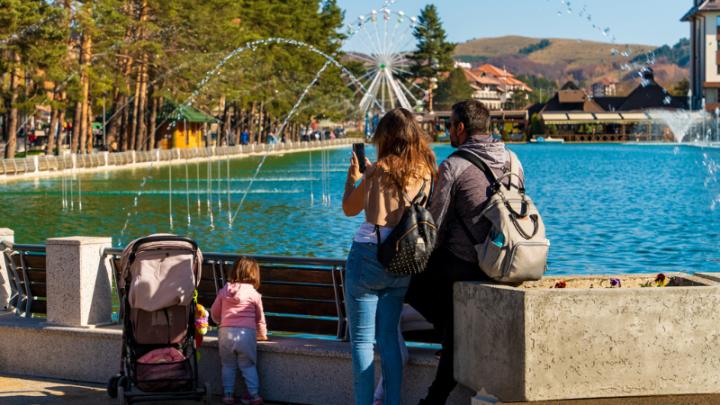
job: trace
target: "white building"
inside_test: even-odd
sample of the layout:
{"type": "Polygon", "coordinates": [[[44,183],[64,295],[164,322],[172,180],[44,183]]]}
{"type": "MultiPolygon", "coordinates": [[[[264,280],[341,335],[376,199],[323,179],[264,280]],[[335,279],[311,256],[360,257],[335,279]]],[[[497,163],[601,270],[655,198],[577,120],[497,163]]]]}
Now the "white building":
{"type": "Polygon", "coordinates": [[[690,71],[691,109],[700,109],[704,100],[706,109],[711,111],[720,106],[720,50],[718,43],[720,36],[720,0],[693,0],[693,7],[683,16],[682,20],[690,23],[691,62],[690,71]]]}
{"type": "Polygon", "coordinates": [[[501,110],[502,106],[505,101],[505,92],[501,82],[493,77],[478,76],[468,69],[462,69],[466,79],[473,90],[472,98],[481,102],[490,110],[501,110]]]}
{"type": "Polygon", "coordinates": [[[598,82],[592,84],[592,94],[594,98],[601,97],[608,97],[617,96],[617,82],[609,79],[605,79],[598,82]]]}

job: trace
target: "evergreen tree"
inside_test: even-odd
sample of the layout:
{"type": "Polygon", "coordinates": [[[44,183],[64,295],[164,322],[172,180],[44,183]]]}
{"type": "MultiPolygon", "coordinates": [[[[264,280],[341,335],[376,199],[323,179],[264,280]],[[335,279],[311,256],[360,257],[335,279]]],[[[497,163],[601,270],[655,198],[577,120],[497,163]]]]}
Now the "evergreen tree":
{"type": "MultiPolygon", "coordinates": [[[[239,53],[228,59],[214,75],[209,74],[234,50],[256,40],[277,37],[297,40],[311,45],[337,59],[341,59],[343,13],[334,0],[303,0],[207,0],[200,2],[193,0],[0,0],[0,113],[5,115],[1,122],[8,141],[7,156],[14,157],[14,141],[6,134],[18,132],[25,113],[28,117],[37,105],[51,106],[51,134],[58,133],[65,118],[73,127],[73,151],[92,151],[91,124],[100,111],[106,110],[108,144],[117,144],[119,150],[155,148],[157,144],[156,129],[167,123],[156,117],[162,101],[191,102],[194,107],[216,115],[223,124],[221,142],[226,143],[244,126],[253,132],[277,130],[305,89],[317,75],[318,81],[307,93],[298,113],[291,118],[287,129],[294,132],[307,117],[320,114],[341,119],[351,114],[354,94],[348,80],[336,66],[330,64],[319,74],[327,60],[301,46],[285,44],[263,45],[239,53]]],[[[51,136],[47,153],[54,153],[55,138],[51,136]]]]}
{"type": "Polygon", "coordinates": [[[447,41],[447,37],[435,5],[429,4],[422,9],[418,19],[418,24],[415,28],[413,34],[417,40],[417,50],[409,56],[411,60],[411,65],[410,69],[413,76],[422,80],[424,84],[423,88],[428,88],[432,78],[436,78],[440,72],[446,72],[453,69],[454,63],[452,56],[456,45],[447,41]]]}
{"type": "Polygon", "coordinates": [[[444,80],[440,82],[436,94],[435,103],[438,109],[442,109],[446,110],[450,109],[453,104],[471,98],[473,93],[473,90],[466,78],[462,68],[456,68],[450,72],[449,76],[444,80]]]}

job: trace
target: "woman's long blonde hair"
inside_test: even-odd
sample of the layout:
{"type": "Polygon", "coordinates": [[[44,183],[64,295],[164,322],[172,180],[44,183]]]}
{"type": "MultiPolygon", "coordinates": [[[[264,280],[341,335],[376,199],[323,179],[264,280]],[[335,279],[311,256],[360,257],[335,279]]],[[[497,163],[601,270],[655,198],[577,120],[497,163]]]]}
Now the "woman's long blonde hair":
{"type": "Polygon", "coordinates": [[[403,108],[397,108],[387,112],[380,121],[373,138],[373,142],[377,149],[378,164],[392,180],[394,187],[407,188],[414,181],[430,176],[434,178],[437,169],[435,155],[429,145],[430,138],[417,122],[413,113],[403,108]]]}

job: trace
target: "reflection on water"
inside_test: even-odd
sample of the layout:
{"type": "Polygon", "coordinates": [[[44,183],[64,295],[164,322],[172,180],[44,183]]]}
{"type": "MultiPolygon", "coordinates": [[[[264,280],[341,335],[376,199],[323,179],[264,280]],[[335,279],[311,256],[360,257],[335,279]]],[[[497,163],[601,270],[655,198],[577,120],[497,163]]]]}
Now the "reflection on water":
{"type": "MultiPolygon", "coordinates": [[[[329,257],[342,257],[347,254],[352,235],[363,218],[345,218],[340,207],[350,148],[328,151],[323,157],[320,152],[291,154],[268,157],[239,212],[240,201],[257,167],[260,157],[231,160],[220,166],[192,163],[187,172],[183,166],[174,166],[171,185],[167,167],[130,170],[81,175],[82,212],[78,211],[78,178],[70,191],[70,179],[55,178],[0,185],[2,213],[0,226],[14,229],[18,243],[41,243],[48,237],[77,235],[100,236],[112,235],[114,244],[119,246],[136,237],[152,233],[170,231],[169,208],[172,202],[174,221],[172,231],[198,239],[203,250],[257,254],[329,257]],[[332,205],[312,201],[313,191],[326,190],[332,205]],[[75,210],[63,209],[63,200],[71,197],[75,204],[75,210]],[[236,211],[237,216],[230,227],[229,216],[236,211]]],[[[623,145],[512,145],[524,164],[529,193],[537,202],[546,223],[551,240],[550,273],[559,274],[680,271],[720,271],[720,188],[717,177],[720,149],[703,149],[690,147],[623,145]]],[[[447,144],[434,147],[440,161],[452,151],[447,144]]]]}

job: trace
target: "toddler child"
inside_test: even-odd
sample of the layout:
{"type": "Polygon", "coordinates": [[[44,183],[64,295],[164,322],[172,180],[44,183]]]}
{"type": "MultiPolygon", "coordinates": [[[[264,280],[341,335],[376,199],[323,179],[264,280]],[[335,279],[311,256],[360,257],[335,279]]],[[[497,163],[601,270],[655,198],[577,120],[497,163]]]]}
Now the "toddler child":
{"type": "Polygon", "coordinates": [[[226,284],[219,292],[211,308],[212,319],[219,325],[219,351],[222,367],[222,380],[224,392],[223,404],[235,404],[234,392],[236,369],[240,369],[248,391],[242,397],[242,404],[259,405],[263,404],[263,400],[259,395],[259,379],[256,366],[257,358],[256,350],[257,340],[267,340],[267,331],[261,296],[257,291],[260,284],[260,270],[256,261],[242,256],[226,274],[226,284]]]}

